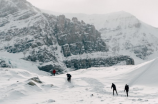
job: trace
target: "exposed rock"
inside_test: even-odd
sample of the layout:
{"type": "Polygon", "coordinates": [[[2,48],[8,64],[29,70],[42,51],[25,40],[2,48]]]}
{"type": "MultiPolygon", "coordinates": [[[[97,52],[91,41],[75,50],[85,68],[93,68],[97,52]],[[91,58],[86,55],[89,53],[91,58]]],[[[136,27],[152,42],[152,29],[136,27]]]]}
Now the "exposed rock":
{"type": "Polygon", "coordinates": [[[28,82],[28,85],[34,86],[37,85],[33,82],[32,81],[28,82]]]}
{"type": "Polygon", "coordinates": [[[72,22],[76,23],[79,22],[77,18],[75,17],[73,17],[72,20],[72,22]]]}
{"type": "Polygon", "coordinates": [[[152,54],[153,54],[154,51],[151,47],[143,45],[144,46],[138,46],[133,48],[133,50],[137,57],[142,58],[140,59],[144,59],[148,56],[152,54]]]}
{"type": "Polygon", "coordinates": [[[35,62],[37,62],[37,61],[45,63],[48,62],[52,61],[53,62],[57,62],[57,59],[56,59],[54,51],[57,49],[54,47],[39,47],[35,49],[34,49],[29,52],[31,54],[29,55],[24,59],[35,62]]]}
{"type": "Polygon", "coordinates": [[[94,67],[104,66],[106,67],[111,66],[117,64],[121,62],[127,62],[124,64],[129,65],[134,65],[134,60],[131,58],[127,56],[118,56],[116,57],[102,58],[87,59],[82,59],[80,60],[74,59],[70,61],[65,61],[65,63],[68,68],[81,69],[85,68],[94,67]]]}
{"type": "Polygon", "coordinates": [[[62,74],[64,69],[60,66],[58,65],[46,65],[42,66],[38,66],[39,70],[41,70],[52,73],[52,72],[55,68],[57,74],[62,74]]]}
{"type": "Polygon", "coordinates": [[[86,23],[82,20],[81,19],[81,24],[85,24],[86,23]]]}
{"type": "Polygon", "coordinates": [[[11,65],[7,63],[6,62],[5,60],[1,59],[0,60],[0,67],[3,68],[11,68],[11,65]]]}
{"type": "Polygon", "coordinates": [[[57,27],[58,31],[64,31],[66,22],[65,16],[63,15],[59,15],[57,19],[57,27]]]}
{"type": "Polygon", "coordinates": [[[38,83],[42,83],[42,81],[39,81],[41,80],[37,77],[34,77],[29,80],[32,80],[38,83]]]}
{"type": "Polygon", "coordinates": [[[61,30],[62,31],[56,31],[56,34],[59,45],[62,46],[63,52],[65,57],[71,56],[72,55],[83,54],[84,52],[88,53],[91,52],[104,51],[108,51],[108,49],[106,45],[102,40],[100,34],[95,28],[93,25],[85,24],[84,25],[79,22],[75,16],[72,20],[73,22],[66,20],[64,16],[62,14],[58,20],[62,20],[57,22],[57,30],[61,30]],[[64,24],[65,22],[65,26],[64,24]],[[61,28],[62,26],[62,29],[61,28]]]}

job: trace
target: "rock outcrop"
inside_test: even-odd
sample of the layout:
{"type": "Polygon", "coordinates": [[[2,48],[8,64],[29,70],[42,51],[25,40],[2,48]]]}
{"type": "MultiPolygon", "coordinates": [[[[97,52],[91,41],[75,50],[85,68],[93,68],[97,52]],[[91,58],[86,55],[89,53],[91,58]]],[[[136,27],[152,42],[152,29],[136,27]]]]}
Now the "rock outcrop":
{"type": "Polygon", "coordinates": [[[57,19],[56,30],[56,34],[55,34],[57,38],[59,45],[62,46],[63,52],[65,57],[71,56],[72,55],[83,54],[84,52],[87,53],[95,52],[100,51],[108,51],[108,48],[107,48],[105,43],[102,40],[100,34],[95,28],[93,25],[85,24],[84,24],[81,22],[75,17],[72,18],[72,20],[71,22],[68,18],[67,20],[64,15],[59,15],[57,19]]]}
{"type": "Polygon", "coordinates": [[[46,65],[42,66],[43,65],[39,66],[38,65],[39,70],[45,71],[50,73],[53,74],[52,72],[55,68],[56,71],[56,74],[61,74],[65,72],[63,72],[64,68],[59,65],[55,65],[49,64],[50,65],[46,65]]]}
{"type": "Polygon", "coordinates": [[[10,62],[9,63],[2,59],[0,59],[0,68],[11,68],[12,66],[10,62]]]}
{"type": "Polygon", "coordinates": [[[105,67],[112,66],[119,63],[124,62],[123,64],[126,65],[134,65],[134,60],[128,56],[118,56],[114,57],[102,58],[98,58],[82,59],[79,60],[75,59],[69,61],[65,61],[65,63],[68,68],[81,69],[92,67],[98,67],[103,66],[105,67]]]}

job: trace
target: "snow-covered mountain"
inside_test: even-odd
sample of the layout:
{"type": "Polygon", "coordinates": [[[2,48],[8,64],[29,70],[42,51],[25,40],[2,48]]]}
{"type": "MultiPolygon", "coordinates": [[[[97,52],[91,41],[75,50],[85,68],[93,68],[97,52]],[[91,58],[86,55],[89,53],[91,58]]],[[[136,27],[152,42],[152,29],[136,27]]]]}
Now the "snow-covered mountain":
{"type": "Polygon", "coordinates": [[[56,16],[47,14],[42,12],[38,9],[25,0],[0,0],[0,51],[6,51],[12,53],[18,54],[23,53],[23,59],[29,61],[36,62],[39,69],[49,72],[53,69],[57,69],[57,72],[61,72],[66,69],[66,67],[77,69],[103,65],[106,66],[110,66],[118,63],[124,61],[128,64],[134,64],[134,60],[127,56],[126,56],[112,55],[108,48],[106,44],[101,38],[101,34],[95,28],[95,26],[91,25],[79,20],[75,17],[71,20],[67,18],[63,15],[56,16]],[[100,60],[104,61],[108,58],[109,59],[108,64],[102,63],[100,60]],[[71,65],[67,64],[71,62],[71,65]]]}
{"type": "MultiPolygon", "coordinates": [[[[138,49],[142,50],[141,47],[146,45],[146,47],[141,54],[149,52],[149,48],[155,49],[156,45],[156,34],[157,30],[139,21],[131,19],[132,22],[127,21],[130,26],[126,25],[120,25],[119,23],[115,26],[114,20],[100,28],[100,32],[102,32],[102,37],[104,41],[101,38],[101,34],[97,31],[93,25],[87,24],[83,21],[79,21],[76,17],[71,20],[65,17],[64,15],[56,16],[43,13],[25,0],[0,0],[0,80],[0,104],[52,104],[50,103],[57,104],[89,104],[122,103],[120,104],[137,103],[154,104],[158,103],[158,91],[157,89],[158,83],[155,82],[158,80],[157,74],[158,58],[138,65],[130,65],[140,60],[132,55],[135,60],[134,60],[128,56],[124,56],[123,54],[131,54],[136,51],[134,45],[131,51],[131,47],[123,47],[128,38],[131,45],[143,43],[138,49]],[[67,82],[66,75],[64,74],[53,76],[49,73],[52,69],[56,69],[57,73],[63,73],[68,70],[75,69],[80,69],[85,67],[86,69],[68,72],[72,75],[71,83],[67,82]],[[112,95],[111,83],[115,83],[117,88],[118,93],[117,97],[112,95]],[[124,89],[124,84],[129,84],[130,89],[129,92],[129,97],[127,98],[124,89]],[[138,39],[144,38],[153,44],[147,47],[146,42],[138,40],[138,39]],[[134,35],[132,34],[135,29],[139,31],[134,35]],[[123,32],[119,35],[115,35],[119,32],[123,32]],[[110,67],[101,67],[103,66],[112,66],[110,67]],[[87,68],[92,66],[94,66],[93,68],[87,68]],[[132,37],[137,35],[137,38],[132,37]],[[47,71],[47,72],[40,71],[42,70],[47,71]],[[148,28],[151,31],[147,31],[148,28]],[[114,25],[110,24],[113,22],[114,25]],[[146,31],[144,35],[144,31],[146,31]]],[[[156,50],[151,50],[153,56],[156,50]]],[[[129,44],[125,45],[126,46],[130,46],[129,44]]]]}
{"type": "Polygon", "coordinates": [[[33,6],[28,2],[25,0],[0,0],[0,40],[1,44],[0,49],[3,50],[7,50],[7,52],[12,53],[23,53],[26,60],[29,60],[35,62],[38,60],[38,62],[46,63],[51,61],[52,64],[58,64],[58,62],[56,58],[60,56],[55,54],[54,52],[59,51],[61,50],[56,48],[59,46],[55,44],[57,43],[57,42],[56,38],[53,33],[53,26],[55,26],[51,24],[55,23],[57,18],[54,16],[48,17],[51,22],[49,24],[48,19],[46,15],[45,15],[39,10],[33,6]]]}
{"type": "Polygon", "coordinates": [[[158,56],[157,52],[158,48],[158,29],[153,27],[149,25],[144,23],[131,14],[130,14],[126,12],[122,11],[120,12],[105,14],[95,14],[91,15],[81,14],[66,14],[65,13],[66,17],[71,18],[76,16],[79,20],[82,20],[87,23],[92,24],[101,32],[102,39],[104,40],[109,47],[109,50],[112,51],[116,54],[129,55],[133,57],[134,59],[137,57],[141,59],[146,60],[154,58],[158,56]]]}

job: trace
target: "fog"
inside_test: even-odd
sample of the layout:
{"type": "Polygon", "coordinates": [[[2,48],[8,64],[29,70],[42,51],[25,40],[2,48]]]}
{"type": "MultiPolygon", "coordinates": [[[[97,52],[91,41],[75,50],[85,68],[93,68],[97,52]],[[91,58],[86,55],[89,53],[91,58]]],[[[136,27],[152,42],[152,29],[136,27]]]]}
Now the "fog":
{"type": "Polygon", "coordinates": [[[41,9],[47,10],[55,12],[64,13],[77,13],[94,14],[103,14],[120,11],[125,11],[130,13],[134,15],[139,19],[144,22],[149,24],[155,27],[158,27],[158,0],[27,0],[35,6],[41,9]]]}

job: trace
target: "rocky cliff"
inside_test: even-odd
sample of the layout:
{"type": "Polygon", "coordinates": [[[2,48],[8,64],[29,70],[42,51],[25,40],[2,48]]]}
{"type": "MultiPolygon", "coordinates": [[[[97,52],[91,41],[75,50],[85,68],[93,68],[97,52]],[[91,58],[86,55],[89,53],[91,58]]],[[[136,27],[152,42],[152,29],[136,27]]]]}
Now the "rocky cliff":
{"type": "Polygon", "coordinates": [[[83,22],[78,21],[76,17],[72,18],[72,22],[70,19],[66,19],[64,15],[61,15],[57,17],[57,23],[55,25],[55,35],[60,46],[62,46],[63,53],[65,57],[72,56],[70,55],[75,55],[79,54],[88,53],[100,51],[108,51],[106,45],[101,38],[101,36],[99,32],[97,31],[93,25],[86,24],[82,21],[83,22]]]}
{"type": "Polygon", "coordinates": [[[12,66],[9,60],[9,62],[4,61],[6,60],[0,59],[0,68],[12,68],[12,66]]]}
{"type": "Polygon", "coordinates": [[[137,18],[133,15],[129,13],[122,11],[113,13],[105,14],[96,14],[92,15],[78,14],[66,14],[65,13],[66,17],[71,18],[76,15],[77,15],[79,20],[83,20],[87,23],[92,24],[98,29],[101,34],[101,36],[104,41],[109,48],[109,50],[116,54],[125,55],[129,55],[135,59],[144,60],[152,59],[158,56],[157,52],[158,46],[158,38],[157,33],[158,35],[158,29],[146,24],[137,18]]]}
{"type": "Polygon", "coordinates": [[[65,61],[65,63],[68,68],[79,69],[83,69],[91,67],[107,67],[115,65],[121,63],[119,64],[128,65],[134,65],[134,60],[128,56],[115,56],[115,57],[99,58],[92,58],[84,59],[76,60],[78,59],[73,59],[69,61],[65,61]]]}
{"type": "Polygon", "coordinates": [[[55,68],[60,70],[58,71],[61,72],[64,70],[66,66],[63,60],[68,57],[72,56],[92,53],[101,52],[106,52],[108,51],[108,47],[107,47],[105,42],[101,39],[101,34],[97,31],[93,25],[87,24],[83,21],[78,21],[78,19],[74,17],[72,20],[68,19],[63,15],[58,16],[50,15],[43,13],[25,0],[1,0],[0,3],[0,41],[2,45],[0,47],[1,50],[5,50],[10,53],[21,53],[21,51],[24,55],[24,59],[30,61],[37,62],[40,70],[50,71],[55,68]]]}

